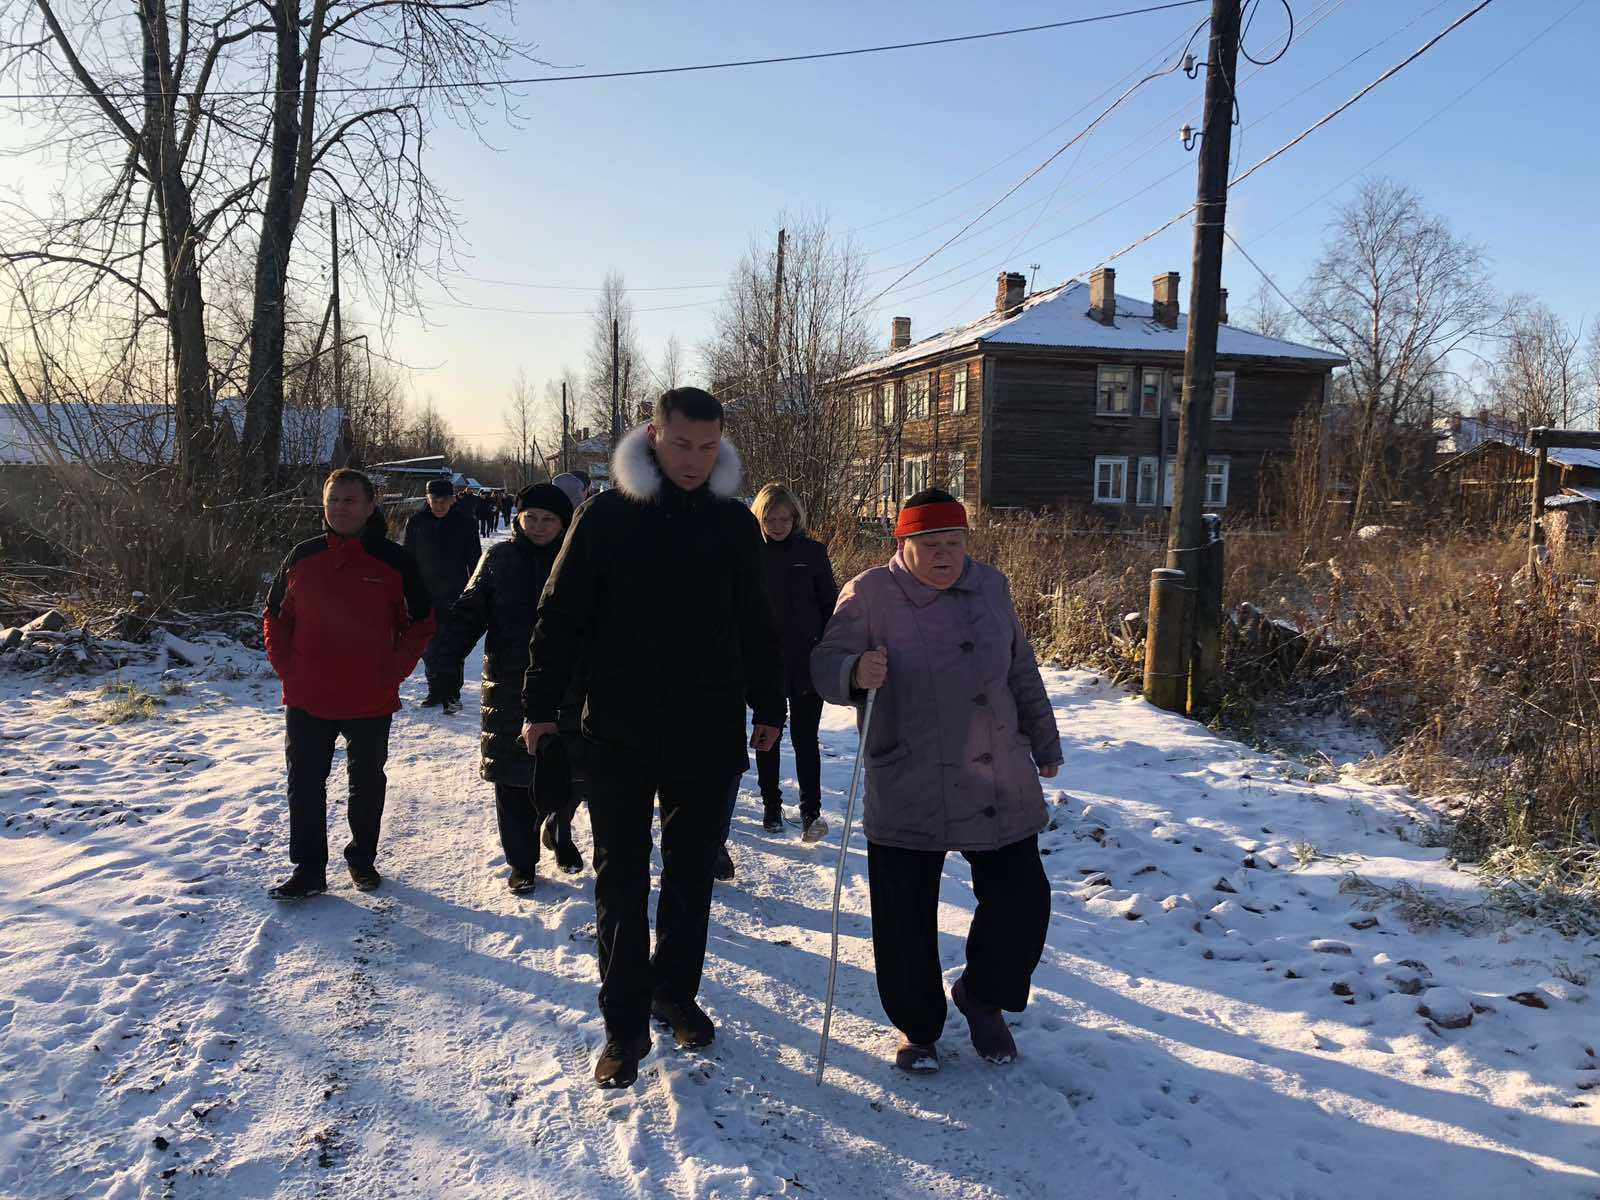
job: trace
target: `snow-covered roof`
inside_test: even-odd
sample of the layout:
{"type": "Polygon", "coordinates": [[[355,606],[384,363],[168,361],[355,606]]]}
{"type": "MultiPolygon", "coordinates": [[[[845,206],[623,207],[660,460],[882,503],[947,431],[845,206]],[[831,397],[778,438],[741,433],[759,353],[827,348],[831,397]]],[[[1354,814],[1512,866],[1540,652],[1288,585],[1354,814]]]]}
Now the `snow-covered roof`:
{"type": "Polygon", "coordinates": [[[1572,448],[1550,448],[1547,453],[1549,460],[1565,467],[1600,469],[1600,450],[1572,448]]]}
{"type": "Polygon", "coordinates": [[[1433,425],[1439,455],[1450,455],[1468,452],[1487,441],[1495,441],[1511,445],[1523,445],[1521,434],[1511,423],[1488,416],[1471,416],[1457,414],[1434,418],[1433,425]]]}
{"type": "MultiPolygon", "coordinates": [[[[172,461],[173,409],[165,405],[133,404],[32,404],[0,403],[0,464],[38,466],[56,463],[102,463],[125,462],[148,466],[172,461]]],[[[290,466],[322,465],[334,461],[343,415],[340,409],[285,408],[279,464],[290,466]]],[[[216,416],[226,420],[236,439],[243,430],[243,402],[236,396],[218,401],[216,416]]]]}
{"type": "MultiPolygon", "coordinates": [[[[1073,281],[1026,298],[1020,311],[1009,316],[995,311],[976,321],[946,331],[866,363],[842,375],[841,379],[856,378],[968,346],[1004,345],[1134,352],[1165,352],[1182,354],[1186,347],[1188,315],[1180,313],[1174,329],[1154,320],[1152,303],[1117,294],[1115,321],[1107,326],[1089,315],[1090,284],[1073,281]]],[[[1336,353],[1224,325],[1219,328],[1217,353],[1221,358],[1282,358],[1316,362],[1333,369],[1347,361],[1336,353]]]]}

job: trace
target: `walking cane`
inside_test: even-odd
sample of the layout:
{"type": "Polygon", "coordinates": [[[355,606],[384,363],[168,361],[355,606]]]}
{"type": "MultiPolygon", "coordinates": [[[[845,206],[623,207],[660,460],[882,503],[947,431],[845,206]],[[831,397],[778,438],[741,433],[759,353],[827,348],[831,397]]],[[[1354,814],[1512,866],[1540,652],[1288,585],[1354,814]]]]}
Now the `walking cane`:
{"type": "Polygon", "coordinates": [[[845,813],[834,888],[832,914],[832,939],[824,1018],[814,1083],[820,1086],[824,1075],[836,981],[839,941],[839,917],[843,876],[846,864],[854,807],[864,751],[872,718],[877,689],[868,691],[845,813]]]}

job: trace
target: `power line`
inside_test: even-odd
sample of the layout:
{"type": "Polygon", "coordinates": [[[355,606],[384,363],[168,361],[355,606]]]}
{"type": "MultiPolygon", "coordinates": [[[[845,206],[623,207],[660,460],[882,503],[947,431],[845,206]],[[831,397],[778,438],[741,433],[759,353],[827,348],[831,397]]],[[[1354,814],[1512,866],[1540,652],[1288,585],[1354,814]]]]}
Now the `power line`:
{"type": "MultiPolygon", "coordinates": [[[[1170,2],[1065,20],[987,32],[839,50],[675,66],[504,79],[494,78],[444,82],[378,85],[346,85],[318,88],[319,94],[353,94],[471,89],[672,75],[852,57],[897,51],[973,42],[1082,26],[1198,5],[1206,0],[1170,0],[1170,2]]],[[[104,96],[117,99],[142,99],[152,97],[191,97],[196,91],[179,89],[169,93],[159,89],[103,91],[104,96]]],[[[270,96],[300,90],[264,88],[209,91],[202,94],[213,98],[270,96]]],[[[66,100],[81,98],[82,92],[0,95],[0,101],[66,100]]]]}
{"type": "MultiPolygon", "coordinates": [[[[481,277],[457,271],[446,272],[448,278],[459,279],[486,285],[512,287],[535,290],[548,290],[593,293],[608,290],[602,286],[558,285],[481,277]]],[[[700,285],[675,285],[644,287],[626,286],[625,290],[629,292],[652,292],[710,290],[719,290],[725,287],[724,283],[700,285]]]]}
{"type": "Polygon", "coordinates": [[[1337,345],[1337,341],[1329,336],[1326,331],[1299,306],[1255,260],[1237,239],[1232,232],[1224,228],[1224,235],[1234,246],[1268,286],[1315,332],[1329,345],[1337,345]]]}

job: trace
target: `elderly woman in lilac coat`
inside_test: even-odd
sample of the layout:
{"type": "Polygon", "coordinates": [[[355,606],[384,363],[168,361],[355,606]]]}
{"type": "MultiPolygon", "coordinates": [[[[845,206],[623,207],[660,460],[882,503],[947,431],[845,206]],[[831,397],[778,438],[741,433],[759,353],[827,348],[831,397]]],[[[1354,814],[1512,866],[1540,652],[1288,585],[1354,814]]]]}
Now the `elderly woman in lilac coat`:
{"type": "Polygon", "coordinates": [[[966,943],[966,967],[951,989],[978,1053],[991,1062],[1010,1062],[1017,1052],[1002,1011],[1023,1011],[1046,937],[1051,898],[1036,839],[1048,822],[1040,779],[1054,777],[1063,758],[1054,713],[1002,573],[967,556],[966,508],[944,491],[929,489],[908,499],[895,530],[899,549],[888,565],[868,570],[847,584],[811,661],[815,685],[827,700],[863,708],[868,689],[878,690],[865,748],[865,816],[876,979],[886,1014],[901,1034],[895,1064],[908,1071],[938,1070],[937,1041],[948,1015],[938,945],[938,901],[945,854],[958,850],[969,861],[977,905],[966,943]]]}

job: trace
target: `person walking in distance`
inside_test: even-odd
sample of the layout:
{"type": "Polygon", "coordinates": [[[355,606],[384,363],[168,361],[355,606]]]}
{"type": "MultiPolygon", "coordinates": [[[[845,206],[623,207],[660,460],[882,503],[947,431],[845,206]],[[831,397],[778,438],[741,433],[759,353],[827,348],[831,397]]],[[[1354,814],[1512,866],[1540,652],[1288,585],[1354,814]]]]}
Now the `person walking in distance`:
{"type": "MultiPolygon", "coordinates": [[[[427,484],[425,505],[409,518],[404,535],[404,547],[417,561],[439,623],[443,628],[451,608],[474,570],[481,552],[481,543],[467,505],[458,501],[449,479],[433,479],[427,484]]],[[[460,681],[452,682],[448,672],[442,673],[432,646],[428,648],[423,658],[428,687],[422,707],[440,706],[450,716],[460,711],[460,681]]],[[[462,497],[470,504],[470,495],[462,497]]]]}
{"type": "Polygon", "coordinates": [[[386,788],[385,768],[392,714],[399,709],[398,685],[413,669],[435,626],[427,589],[413,557],[385,537],[370,478],[358,471],[343,467],[330,474],[323,488],[324,533],[295,547],[284,561],[271,584],[263,620],[267,655],[281,682],[286,715],[286,757],[292,875],[269,892],[277,900],[297,900],[326,891],[326,788],[338,737],[346,742],[351,839],[343,852],[355,887],[368,891],[381,883],[375,864],[386,788]]]}
{"type": "Polygon", "coordinates": [[[518,496],[519,509],[511,537],[488,548],[433,643],[440,670],[459,692],[464,659],[481,637],[485,639],[481,701],[481,777],[494,785],[497,823],[509,874],[506,885],[516,895],[533,891],[540,854],[540,813],[548,813],[563,835],[555,846],[558,864],[568,871],[582,870],[582,858],[571,840],[572,786],[566,746],[560,738],[545,740],[534,757],[522,742],[522,688],[529,663],[531,638],[539,600],[571,519],[572,506],[561,490],[548,483],[526,486],[518,496]]]}
{"type": "Polygon", "coordinates": [[[631,1086],[650,1045],[650,1016],[670,1025],[681,1048],[711,1043],[716,1025],[696,1001],[703,968],[715,861],[721,843],[728,790],[749,766],[744,733],[747,705],[755,716],[750,745],[760,752],[775,744],[784,715],[780,652],[768,600],[759,524],[736,496],[740,475],[739,455],[722,435],[722,405],[700,388],[674,388],[659,396],[651,422],[620,439],[610,469],[616,487],[589,499],[577,514],[541,600],[524,694],[526,746],[532,751],[557,730],[557,713],[578,665],[584,664],[584,715],[601,986],[598,998],[607,1036],[593,1075],[601,1088],[631,1086]],[[661,813],[661,879],[653,955],[648,920],[652,816],[658,794],[661,813]]]}
{"type": "Polygon", "coordinates": [[[938,904],[946,853],[959,850],[970,864],[977,905],[966,942],[966,969],[951,990],[978,1053],[991,1062],[1010,1062],[1017,1050],[1002,1013],[1024,1009],[1050,919],[1050,888],[1041,864],[1037,834],[1048,824],[1040,778],[1055,777],[1063,756],[1052,707],[1002,573],[968,556],[966,507],[942,490],[930,488],[908,499],[895,527],[898,549],[888,565],[872,568],[848,583],[811,659],[813,678],[825,699],[862,706],[869,691],[878,693],[863,753],[866,778],[864,818],[876,981],[886,1013],[901,1035],[895,1064],[908,1071],[938,1070],[936,1047],[947,1013],[939,950],[938,904]]]}
{"type": "MultiPolygon", "coordinates": [[[[810,656],[834,610],[839,591],[825,546],[805,535],[804,507],[782,484],[767,484],[757,495],[751,508],[763,531],[769,593],[781,636],[788,705],[789,735],[795,758],[803,839],[813,843],[829,832],[819,813],[821,796],[819,726],[824,703],[811,677],[810,656]]],[[[770,833],[783,830],[780,753],[776,747],[756,755],[764,813],[764,826],[770,833]]]]}

